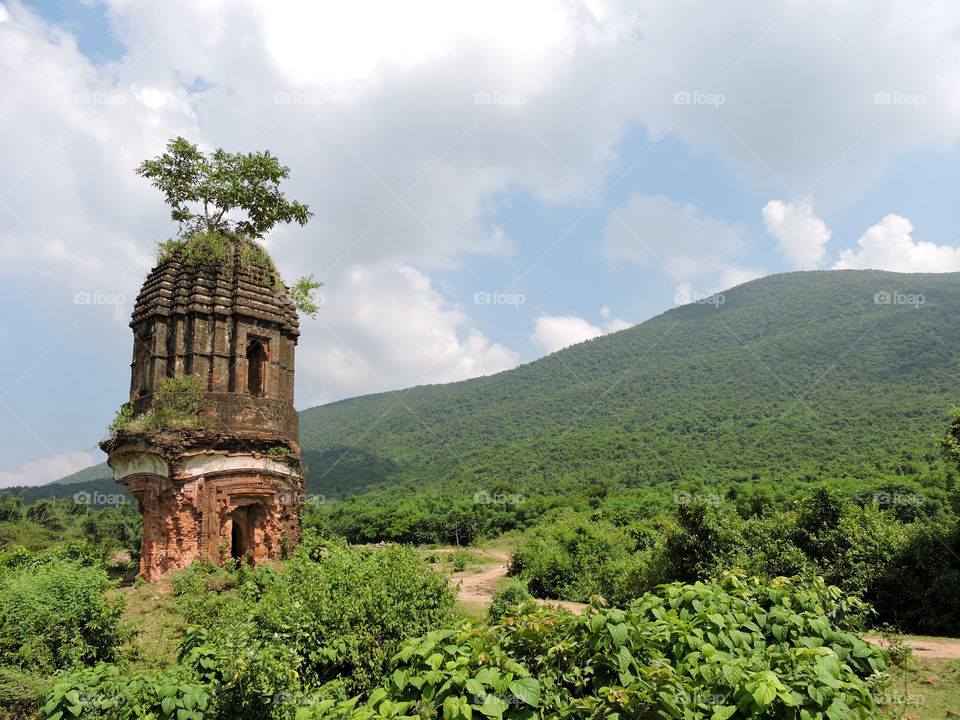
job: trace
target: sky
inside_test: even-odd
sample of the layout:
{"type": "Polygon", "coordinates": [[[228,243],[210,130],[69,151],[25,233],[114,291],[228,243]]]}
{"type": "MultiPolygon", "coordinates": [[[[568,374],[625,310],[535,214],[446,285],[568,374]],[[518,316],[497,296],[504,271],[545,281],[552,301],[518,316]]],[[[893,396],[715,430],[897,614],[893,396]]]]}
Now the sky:
{"type": "Polygon", "coordinates": [[[960,4],[919,0],[740,0],[733,2],[567,0],[302,3],[282,0],[0,2],[0,486],[45,483],[105,459],[96,445],[128,391],[132,341],[129,318],[140,284],[155,261],[155,245],[177,233],[160,193],[132,172],[142,160],[160,155],[168,139],[182,135],[205,150],[270,151],[292,170],[284,191],[316,213],[308,225],[278,227],[267,236],[268,249],[286,279],[313,272],[324,284],[317,318],[303,318],[297,357],[297,409],[356,395],[495,373],[767,274],[804,269],[857,268],[935,272],[960,271],[957,188],[960,168],[960,4]]]}

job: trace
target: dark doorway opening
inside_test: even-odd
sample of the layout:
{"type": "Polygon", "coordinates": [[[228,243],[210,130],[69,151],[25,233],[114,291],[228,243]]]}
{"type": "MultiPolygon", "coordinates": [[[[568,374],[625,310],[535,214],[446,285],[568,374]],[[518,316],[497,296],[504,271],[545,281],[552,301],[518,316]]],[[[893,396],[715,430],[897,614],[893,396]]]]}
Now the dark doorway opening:
{"type": "Polygon", "coordinates": [[[247,549],[248,529],[246,526],[246,513],[238,511],[234,513],[232,520],[231,545],[231,557],[235,559],[244,559],[247,554],[247,549]]]}
{"type": "Polygon", "coordinates": [[[254,339],[249,342],[246,356],[248,367],[248,374],[247,385],[249,394],[256,397],[262,397],[265,392],[265,387],[267,364],[268,356],[262,340],[254,339]]]}

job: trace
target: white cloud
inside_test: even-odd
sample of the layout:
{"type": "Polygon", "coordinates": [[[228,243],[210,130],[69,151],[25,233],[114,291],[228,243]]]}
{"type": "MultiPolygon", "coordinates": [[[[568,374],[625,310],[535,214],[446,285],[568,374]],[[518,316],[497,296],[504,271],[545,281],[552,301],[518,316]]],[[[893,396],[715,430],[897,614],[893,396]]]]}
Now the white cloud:
{"type": "Polygon", "coordinates": [[[336,280],[322,289],[324,301],[316,320],[305,320],[301,346],[298,351],[298,374],[297,406],[306,407],[341,395],[376,392],[419,384],[447,382],[488,374],[514,367],[519,359],[518,354],[491,340],[471,325],[467,315],[449,303],[433,286],[428,276],[411,267],[389,263],[374,266],[358,266],[348,269],[336,280]]]}
{"type": "Polygon", "coordinates": [[[736,265],[731,265],[725,267],[714,286],[709,289],[711,293],[731,288],[736,286],[761,277],[765,274],[763,270],[759,268],[744,267],[736,265]]]}
{"type": "Polygon", "coordinates": [[[761,209],[767,230],[778,240],[780,249],[797,270],[817,269],[823,265],[826,253],[826,246],[831,237],[831,233],[823,220],[814,214],[811,200],[793,200],[787,203],[777,200],[771,200],[761,209]]]}
{"type": "Polygon", "coordinates": [[[55,456],[32,461],[24,462],[15,472],[0,472],[0,488],[15,486],[29,486],[45,484],[100,462],[92,453],[83,451],[61,453],[55,456]]]}
{"type": "Polygon", "coordinates": [[[860,3],[814,0],[810,2],[747,0],[736,5],[667,0],[646,4],[634,27],[650,62],[631,63],[632,76],[643,97],[642,119],[655,135],[669,131],[696,149],[714,152],[754,187],[785,189],[800,197],[816,190],[819,197],[841,203],[856,199],[882,176],[893,156],[917,148],[941,150],[960,138],[960,96],[954,79],[960,66],[960,6],[951,3],[895,0],[860,3]],[[722,95],[723,104],[675,103],[676,92],[722,95]]]}
{"type": "Polygon", "coordinates": [[[532,338],[536,342],[552,352],[583,341],[597,337],[603,334],[603,330],[579,316],[544,316],[537,318],[532,338]]]}
{"type": "Polygon", "coordinates": [[[884,270],[900,272],[951,272],[960,270],[960,248],[926,242],[915,242],[911,236],[913,227],[908,219],[895,214],[888,214],[878,223],[867,230],[858,240],[859,251],[849,249],[842,251],[834,269],[852,268],[884,270]]]}
{"type": "Polygon", "coordinates": [[[623,208],[614,210],[607,219],[603,237],[603,254],[610,259],[625,259],[641,267],[652,266],[678,282],[675,303],[684,304],[688,297],[702,297],[762,275],[762,270],[739,265],[746,247],[744,227],[739,223],[732,224],[720,219],[704,215],[693,205],[675,202],[666,196],[634,193],[623,208]]]}
{"type": "Polygon", "coordinates": [[[733,260],[744,247],[742,226],[704,215],[693,205],[675,202],[666,196],[635,193],[629,199],[625,207],[614,210],[607,219],[604,231],[603,253],[607,258],[628,260],[640,266],[654,265],[677,277],[713,273],[717,267],[733,260]]]}
{"type": "Polygon", "coordinates": [[[619,318],[613,317],[609,307],[605,306],[601,308],[601,314],[604,319],[604,328],[605,332],[614,332],[632,327],[633,324],[625,320],[619,318]]]}
{"type": "Polygon", "coordinates": [[[580,342],[598,337],[604,334],[621,330],[632,327],[631,323],[621,319],[613,317],[608,307],[604,306],[601,311],[604,321],[601,328],[592,324],[581,317],[572,315],[564,316],[556,316],[542,315],[537,318],[531,338],[550,353],[580,342]]]}

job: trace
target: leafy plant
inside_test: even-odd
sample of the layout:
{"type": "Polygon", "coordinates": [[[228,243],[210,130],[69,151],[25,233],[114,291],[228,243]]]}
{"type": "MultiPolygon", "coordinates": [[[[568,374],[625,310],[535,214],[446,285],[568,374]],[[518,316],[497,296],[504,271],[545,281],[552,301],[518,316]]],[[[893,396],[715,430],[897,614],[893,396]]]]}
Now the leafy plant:
{"type": "Polygon", "coordinates": [[[471,554],[467,551],[460,549],[453,551],[450,558],[452,567],[455,572],[463,572],[467,567],[471,559],[471,554]]]}
{"type": "Polygon", "coordinates": [[[642,597],[625,610],[593,606],[580,616],[564,610],[526,605],[515,609],[487,627],[476,620],[409,641],[396,656],[390,678],[367,697],[340,704],[330,700],[305,705],[296,717],[384,718],[406,716],[461,718],[485,717],[512,718],[607,717],[725,719],[733,718],[803,718],[807,720],[854,719],[873,708],[872,690],[884,684],[884,653],[851,634],[850,618],[858,615],[858,602],[819,581],[804,582],[782,578],[772,585],[728,574],[720,583],[670,584],[642,597]]]}
{"type": "Polygon", "coordinates": [[[54,685],[42,709],[46,720],[143,720],[205,720],[211,705],[209,689],[184,668],[176,667],[156,673],[133,670],[109,663],[100,663],[95,666],[63,673],[54,685]]]}
{"type": "Polygon", "coordinates": [[[315,291],[324,285],[323,283],[315,280],[313,274],[300,277],[288,290],[288,294],[300,311],[312,317],[320,310],[321,305],[321,301],[317,296],[315,291]]]}
{"type": "Polygon", "coordinates": [[[192,374],[165,379],[153,394],[150,410],[125,422],[122,429],[134,432],[149,430],[155,431],[179,428],[200,427],[205,424],[199,413],[203,405],[205,388],[203,379],[192,374]]]}
{"type": "Polygon", "coordinates": [[[119,622],[123,604],[121,596],[107,600],[102,594],[113,585],[100,565],[87,565],[78,560],[34,558],[30,563],[14,567],[0,574],[0,664],[44,673],[78,664],[91,664],[101,660],[113,660],[116,648],[126,638],[119,622]]]}
{"type": "Polygon", "coordinates": [[[167,143],[167,152],[152,160],[146,160],[136,170],[137,174],[148,179],[164,194],[166,203],[171,206],[171,218],[180,224],[180,236],[187,237],[199,232],[231,235],[236,234],[254,239],[261,238],[278,223],[295,222],[303,226],[312,215],[308,207],[295,201],[288,201],[279,190],[279,182],[289,177],[289,168],[281,165],[269,152],[243,153],[228,153],[220,148],[206,155],[182,137],[177,137],[167,143]],[[245,214],[245,219],[232,219],[238,213],[245,214]]]}

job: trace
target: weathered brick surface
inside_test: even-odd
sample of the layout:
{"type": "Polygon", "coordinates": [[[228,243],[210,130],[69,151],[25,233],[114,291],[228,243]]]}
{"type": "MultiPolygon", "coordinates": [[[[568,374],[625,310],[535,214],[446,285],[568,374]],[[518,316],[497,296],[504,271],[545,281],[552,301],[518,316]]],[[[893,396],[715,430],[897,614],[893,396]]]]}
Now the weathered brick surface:
{"type": "Polygon", "coordinates": [[[123,432],[102,444],[117,479],[137,497],[144,522],[140,572],[150,581],[201,558],[221,563],[232,556],[254,563],[288,553],[301,539],[300,516],[304,493],[298,438],[298,417],[293,407],[294,351],[299,333],[296,309],[285,294],[275,293],[270,278],[254,277],[236,263],[230,269],[182,263],[177,256],[157,266],[146,279],[133,312],[134,345],[130,398],[137,414],[148,411],[153,393],[167,377],[194,374],[206,380],[202,428],[156,432],[123,432]],[[291,451],[283,457],[270,457],[268,450],[283,446],[291,451]]]}

